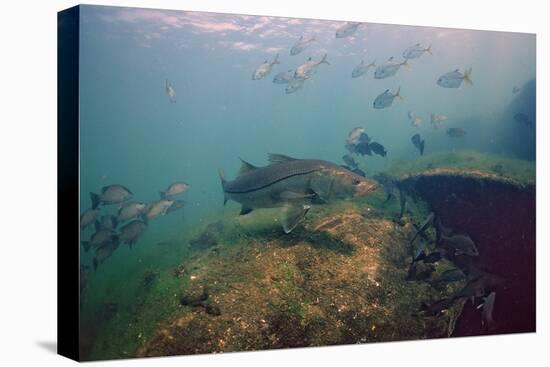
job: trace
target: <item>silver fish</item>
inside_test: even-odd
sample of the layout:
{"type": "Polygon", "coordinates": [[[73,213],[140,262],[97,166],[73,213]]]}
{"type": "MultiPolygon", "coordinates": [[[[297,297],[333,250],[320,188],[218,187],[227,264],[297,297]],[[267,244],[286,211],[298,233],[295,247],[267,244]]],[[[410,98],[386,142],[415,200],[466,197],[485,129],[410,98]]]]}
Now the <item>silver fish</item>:
{"type": "Polygon", "coordinates": [[[297,42],[293,45],[290,51],[290,55],[294,56],[300,53],[305,49],[312,43],[316,41],[315,37],[312,37],[312,38],[308,40],[304,40],[302,35],[297,42]]]}
{"type": "Polygon", "coordinates": [[[185,202],[182,200],[175,200],[172,205],[170,205],[166,211],[166,214],[168,214],[178,210],[184,207],[185,206],[185,202]]]}
{"type": "Polygon", "coordinates": [[[80,226],[81,230],[85,229],[86,228],[91,224],[95,222],[97,217],[99,213],[99,210],[94,210],[96,209],[88,208],[85,212],[84,211],[80,217],[80,226]]]}
{"type": "Polygon", "coordinates": [[[277,54],[272,62],[270,62],[266,60],[256,69],[252,76],[253,81],[254,80],[259,80],[269,74],[274,64],[281,64],[278,60],[278,54],[277,54]]]}
{"type": "Polygon", "coordinates": [[[378,66],[375,71],[374,76],[377,79],[381,79],[389,77],[395,75],[401,66],[409,67],[406,59],[402,63],[394,61],[393,56],[384,63],[378,66]]]}
{"type": "Polygon", "coordinates": [[[296,71],[295,72],[294,78],[307,78],[311,76],[316,70],[318,66],[322,64],[326,64],[330,65],[330,64],[327,60],[327,55],[326,52],[320,61],[314,61],[311,57],[304,63],[297,67],[296,71]]]}
{"type": "Polygon", "coordinates": [[[289,69],[289,70],[285,72],[281,72],[276,75],[275,76],[273,79],[273,83],[278,84],[288,84],[292,79],[294,74],[292,69],[289,69]]]}
{"type": "Polygon", "coordinates": [[[119,210],[118,215],[118,221],[121,222],[129,220],[134,218],[140,215],[145,208],[147,204],[140,202],[125,202],[119,210]]]}
{"type": "Polygon", "coordinates": [[[402,96],[400,94],[400,88],[398,88],[397,92],[394,94],[391,93],[389,89],[377,96],[372,106],[376,109],[381,109],[386,108],[391,106],[395,98],[398,97],[402,100],[402,96]]]}
{"type": "Polygon", "coordinates": [[[164,191],[159,192],[161,198],[164,199],[168,200],[172,200],[175,196],[185,192],[190,188],[190,185],[184,182],[177,182],[170,184],[168,188],[164,191]]]}
{"type": "Polygon", "coordinates": [[[462,73],[457,69],[453,71],[446,73],[437,79],[437,85],[446,88],[459,88],[463,81],[470,85],[474,84],[473,83],[471,78],[472,68],[469,68],[462,73]]]}
{"type": "Polygon", "coordinates": [[[375,60],[373,60],[370,64],[366,65],[365,64],[363,59],[360,64],[355,67],[352,72],[352,78],[357,78],[367,73],[370,68],[372,67],[376,67],[375,60]]]}
{"type": "Polygon", "coordinates": [[[424,54],[426,52],[432,55],[431,49],[431,45],[426,48],[424,48],[419,44],[421,43],[417,43],[416,45],[408,47],[402,54],[403,58],[408,59],[414,59],[418,58],[424,54]]]}
{"type": "Polygon", "coordinates": [[[165,91],[171,103],[175,103],[176,101],[176,94],[175,90],[166,78],[165,87],[165,91]]]}
{"type": "Polygon", "coordinates": [[[364,196],[375,190],[378,185],[374,182],[333,163],[321,160],[297,159],[278,154],[269,154],[271,164],[264,167],[256,167],[247,162],[243,161],[239,175],[232,181],[227,181],[220,170],[221,181],[224,194],[224,203],[231,200],[242,204],[241,215],[249,213],[254,209],[267,208],[282,208],[282,223],[285,234],[291,232],[306,215],[312,203],[327,203],[336,200],[342,200],[360,196],[364,196]]]}
{"type": "Polygon", "coordinates": [[[291,94],[301,89],[303,86],[307,78],[301,78],[293,77],[289,82],[286,88],[285,89],[286,94],[291,94]]]}
{"type": "Polygon", "coordinates": [[[338,38],[343,38],[348,37],[354,34],[361,23],[359,22],[346,22],[345,24],[339,27],[335,33],[335,37],[338,38]]]}
{"type": "Polygon", "coordinates": [[[95,209],[101,204],[106,205],[120,204],[128,200],[133,194],[129,189],[121,185],[117,184],[103,187],[100,194],[90,193],[92,204],[92,208],[95,209]]]}

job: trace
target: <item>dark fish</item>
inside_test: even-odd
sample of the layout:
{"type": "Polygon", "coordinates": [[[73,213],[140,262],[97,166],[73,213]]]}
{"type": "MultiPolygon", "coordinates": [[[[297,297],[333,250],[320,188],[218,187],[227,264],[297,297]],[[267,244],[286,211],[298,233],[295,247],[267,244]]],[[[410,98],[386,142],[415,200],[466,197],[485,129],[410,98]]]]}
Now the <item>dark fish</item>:
{"type": "Polygon", "coordinates": [[[106,205],[119,204],[124,202],[128,200],[133,194],[129,189],[121,185],[116,184],[101,188],[101,194],[90,193],[92,204],[92,208],[95,209],[101,204],[106,205]]]}
{"type": "Polygon", "coordinates": [[[373,178],[380,183],[383,187],[386,197],[386,201],[388,201],[393,195],[393,194],[395,187],[395,182],[393,178],[392,178],[388,175],[384,173],[380,173],[376,175],[373,178]]]}
{"type": "Polygon", "coordinates": [[[82,230],[88,227],[88,226],[96,221],[99,211],[91,208],[88,208],[80,217],[80,229],[82,230]]]}
{"type": "Polygon", "coordinates": [[[344,155],[342,158],[342,159],[346,164],[347,165],[353,169],[357,168],[358,166],[357,162],[354,159],[354,158],[348,155],[344,155]]]}
{"type": "Polygon", "coordinates": [[[128,244],[130,248],[136,243],[146,229],[147,225],[146,223],[140,220],[134,220],[123,226],[120,230],[120,234],[118,236],[119,243],[124,244],[128,244]]]}
{"type": "Polygon", "coordinates": [[[478,250],[475,244],[471,238],[467,235],[463,234],[456,234],[449,236],[442,234],[440,238],[440,245],[450,247],[455,249],[455,253],[468,255],[469,256],[478,256],[479,254],[478,250]]]}
{"type": "Polygon", "coordinates": [[[421,311],[423,311],[426,315],[431,316],[435,316],[439,314],[443,311],[450,308],[453,304],[455,301],[455,299],[451,297],[452,298],[448,298],[442,299],[431,304],[428,304],[424,303],[421,307],[421,311]]]}
{"type": "Polygon", "coordinates": [[[412,136],[411,141],[415,147],[419,150],[421,156],[423,155],[425,142],[421,137],[420,134],[416,134],[412,136]]]}
{"type": "Polygon", "coordinates": [[[94,270],[96,270],[98,266],[98,265],[103,264],[104,261],[111,256],[118,247],[119,245],[118,239],[115,236],[115,239],[104,244],[97,248],[94,259],[93,260],[93,266],[94,270]]]}
{"type": "Polygon", "coordinates": [[[460,128],[448,128],[446,132],[447,136],[454,138],[460,138],[465,136],[466,135],[466,131],[464,129],[460,128]]]}
{"type": "Polygon", "coordinates": [[[208,299],[209,295],[207,290],[203,288],[203,291],[199,294],[191,294],[185,295],[180,298],[180,304],[186,306],[200,306],[208,299]]]}
{"type": "Polygon", "coordinates": [[[455,298],[472,298],[481,297],[495,290],[500,283],[500,279],[492,274],[485,273],[481,273],[471,279],[460,291],[456,293],[455,298]]]}
{"type": "Polygon", "coordinates": [[[533,124],[533,122],[526,114],[522,113],[516,113],[514,116],[514,120],[526,126],[532,126],[533,124]]]}
{"type": "Polygon", "coordinates": [[[379,143],[375,142],[373,142],[369,144],[369,146],[373,153],[374,153],[383,157],[384,157],[387,155],[387,151],[385,150],[384,146],[379,143]]]}
{"type": "Polygon", "coordinates": [[[96,226],[96,230],[92,235],[88,241],[81,241],[81,243],[87,253],[89,251],[90,247],[97,248],[109,242],[113,242],[113,236],[114,234],[112,230],[107,228],[102,228],[98,221],[95,225],[96,226]]]}
{"type": "Polygon", "coordinates": [[[372,156],[372,150],[368,142],[364,141],[365,142],[360,142],[355,146],[354,151],[354,152],[363,156],[366,155],[372,156]]]}
{"type": "Polygon", "coordinates": [[[483,303],[479,306],[482,307],[482,317],[481,321],[482,327],[486,327],[489,332],[493,323],[493,315],[492,317],[496,296],[496,292],[492,291],[486,298],[485,296],[483,303]]]}
{"type": "Polygon", "coordinates": [[[400,94],[400,88],[398,88],[397,92],[394,94],[391,93],[389,89],[388,89],[384,92],[376,97],[375,101],[373,103],[373,107],[376,109],[381,109],[386,108],[391,106],[395,98],[398,97],[402,100],[402,96],[400,94]]]}
{"type": "Polygon", "coordinates": [[[243,160],[238,176],[232,181],[227,181],[220,170],[221,181],[224,194],[224,204],[228,200],[233,200],[242,204],[241,214],[246,214],[255,209],[264,208],[283,207],[282,225],[285,233],[289,233],[304,217],[310,208],[309,204],[312,200],[325,203],[335,200],[364,196],[378,188],[376,183],[330,162],[320,160],[298,159],[278,154],[269,154],[271,164],[264,167],[256,167],[243,160]]]}
{"type": "Polygon", "coordinates": [[[432,264],[436,262],[437,262],[443,258],[445,254],[444,250],[439,249],[425,256],[422,260],[425,264],[432,264]]]}

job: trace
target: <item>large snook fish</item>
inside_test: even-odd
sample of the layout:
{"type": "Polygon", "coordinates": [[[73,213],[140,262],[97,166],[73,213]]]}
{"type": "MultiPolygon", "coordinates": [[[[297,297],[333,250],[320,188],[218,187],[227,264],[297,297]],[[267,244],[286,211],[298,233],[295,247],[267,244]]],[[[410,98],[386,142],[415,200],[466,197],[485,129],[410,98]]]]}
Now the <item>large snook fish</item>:
{"type": "Polygon", "coordinates": [[[255,209],[283,207],[282,225],[285,233],[291,232],[300,222],[311,208],[310,204],[327,203],[337,200],[343,200],[367,195],[378,187],[377,183],[356,174],[340,166],[330,162],[321,160],[297,159],[278,154],[269,154],[270,165],[263,167],[256,167],[243,160],[238,176],[232,181],[227,181],[220,170],[220,174],[224,196],[224,204],[230,199],[242,204],[241,215],[247,214],[255,209]]]}

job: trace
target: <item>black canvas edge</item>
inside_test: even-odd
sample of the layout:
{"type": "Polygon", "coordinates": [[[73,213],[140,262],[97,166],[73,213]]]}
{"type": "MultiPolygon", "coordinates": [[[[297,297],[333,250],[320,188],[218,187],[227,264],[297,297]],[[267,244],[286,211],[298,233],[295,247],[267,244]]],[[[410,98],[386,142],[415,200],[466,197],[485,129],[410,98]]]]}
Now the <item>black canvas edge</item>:
{"type": "Polygon", "coordinates": [[[79,5],[71,8],[58,12],[57,57],[57,111],[58,115],[57,146],[57,188],[58,192],[57,205],[57,312],[57,354],[79,361],[79,230],[79,71],[79,40],[80,10],[79,5]]]}

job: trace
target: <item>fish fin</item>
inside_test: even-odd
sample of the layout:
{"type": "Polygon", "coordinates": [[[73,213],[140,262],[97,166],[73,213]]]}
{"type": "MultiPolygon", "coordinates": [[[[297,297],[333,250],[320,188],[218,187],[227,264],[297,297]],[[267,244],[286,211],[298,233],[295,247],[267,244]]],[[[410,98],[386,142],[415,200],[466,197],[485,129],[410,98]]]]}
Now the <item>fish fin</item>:
{"type": "Polygon", "coordinates": [[[90,242],[88,241],[81,241],[81,243],[84,248],[85,252],[88,252],[90,248],[90,242]]]}
{"type": "Polygon", "coordinates": [[[245,215],[253,211],[254,209],[246,207],[243,205],[241,208],[241,210],[239,214],[240,215],[245,215]]]}
{"type": "Polygon", "coordinates": [[[218,172],[220,177],[223,193],[224,191],[224,201],[223,203],[225,206],[228,200],[228,199],[227,195],[225,191],[225,188],[227,181],[226,181],[224,173],[222,169],[219,169],[218,172]]]}
{"type": "Polygon", "coordinates": [[[268,153],[268,159],[270,163],[274,164],[278,163],[282,163],[291,161],[298,160],[299,159],[294,158],[281,154],[272,153],[268,153]]]}
{"type": "Polygon", "coordinates": [[[276,54],[276,55],[272,63],[271,63],[272,65],[276,64],[280,64],[280,62],[278,60],[279,54],[276,54]]]}
{"type": "Polygon", "coordinates": [[[325,202],[328,202],[331,196],[334,182],[334,179],[330,180],[322,179],[317,179],[313,178],[310,182],[310,188],[316,195],[318,197],[325,202]]]}
{"type": "Polygon", "coordinates": [[[241,175],[247,172],[252,171],[259,168],[249,163],[241,158],[239,158],[241,161],[241,165],[238,175],[241,175]]]}
{"type": "Polygon", "coordinates": [[[432,51],[431,50],[431,45],[430,45],[423,51],[430,53],[428,54],[433,55],[432,51]]]}
{"type": "Polygon", "coordinates": [[[423,139],[420,145],[420,155],[423,156],[425,143],[425,139],[424,141],[423,139]]]}
{"type": "Polygon", "coordinates": [[[92,192],[90,192],[90,196],[92,203],[92,209],[94,209],[94,210],[98,207],[100,203],[100,199],[99,195],[92,192]]]}
{"type": "Polygon", "coordinates": [[[283,229],[286,234],[290,233],[305,217],[311,206],[307,205],[287,205],[283,207],[282,217],[282,221],[283,229]]]}
{"type": "Polygon", "coordinates": [[[472,68],[470,67],[469,69],[465,70],[464,75],[464,81],[471,86],[473,83],[471,78],[472,68]]]}
{"type": "Polygon", "coordinates": [[[319,64],[323,64],[324,63],[330,65],[330,64],[327,60],[327,53],[325,53],[323,57],[320,61],[319,64]]]}
{"type": "Polygon", "coordinates": [[[307,61],[311,61],[312,59],[312,57],[309,57],[307,61]]]}

